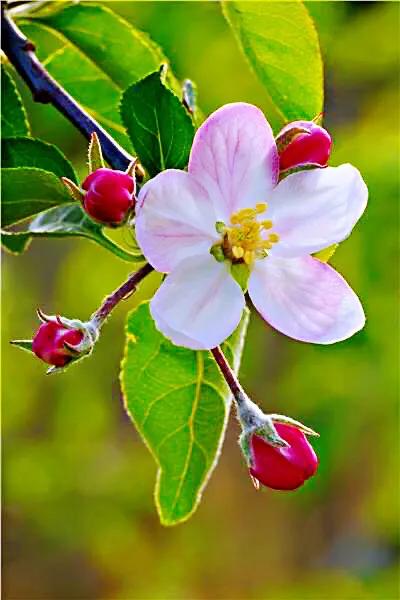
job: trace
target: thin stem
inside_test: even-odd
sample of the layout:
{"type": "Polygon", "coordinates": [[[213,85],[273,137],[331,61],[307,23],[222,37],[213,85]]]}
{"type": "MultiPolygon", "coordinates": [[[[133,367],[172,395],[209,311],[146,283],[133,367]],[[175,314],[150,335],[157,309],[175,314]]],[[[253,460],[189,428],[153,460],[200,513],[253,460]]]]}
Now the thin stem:
{"type": "Polygon", "coordinates": [[[153,271],[153,267],[148,263],[147,263],[136,272],[130,275],[126,281],[107,297],[105,299],[101,305],[91,317],[91,321],[96,323],[97,328],[101,326],[118,303],[136,291],[136,286],[149,274],[153,271]]]}
{"type": "Polygon", "coordinates": [[[89,140],[92,133],[96,132],[99,137],[103,153],[107,161],[113,168],[125,170],[135,158],[128,153],[84,110],[78,104],[50,75],[36,56],[34,44],[28,40],[7,13],[4,1],[1,5],[2,13],[2,49],[12,64],[31,90],[35,102],[50,103],[60,112],[89,140]]]}
{"type": "Polygon", "coordinates": [[[247,399],[247,396],[237,378],[235,374],[231,368],[224,354],[219,346],[218,346],[210,350],[225,380],[231,391],[238,406],[242,405],[247,399]]]}

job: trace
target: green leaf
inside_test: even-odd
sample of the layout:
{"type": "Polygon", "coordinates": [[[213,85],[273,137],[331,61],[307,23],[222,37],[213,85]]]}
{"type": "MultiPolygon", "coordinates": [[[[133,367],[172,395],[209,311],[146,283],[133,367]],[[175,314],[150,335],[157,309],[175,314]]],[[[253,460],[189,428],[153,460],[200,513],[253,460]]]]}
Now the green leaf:
{"type": "Polygon", "coordinates": [[[177,96],[162,83],[160,72],[155,72],[128,88],[123,95],[121,105],[121,115],[135,150],[144,166],[152,177],[166,168],[183,169],[187,164],[194,134],[193,122],[177,96]]]}
{"type": "Polygon", "coordinates": [[[2,157],[2,166],[7,168],[26,167],[36,167],[54,173],[58,178],[67,177],[77,183],[78,181],[77,176],[71,164],[57,147],[51,144],[42,141],[38,139],[23,137],[8,138],[3,140],[1,153],[2,157]]]}
{"type": "Polygon", "coordinates": [[[107,7],[90,3],[70,5],[48,15],[32,16],[31,20],[23,19],[21,26],[25,34],[37,44],[39,55],[48,70],[71,95],[104,127],[108,130],[119,143],[129,150],[131,146],[120,119],[119,104],[122,91],[131,84],[158,68],[160,64],[166,60],[159,49],[144,35],[107,7]],[[61,42],[61,46],[49,55],[41,54],[41,47],[51,47],[47,42],[48,38],[54,39],[56,35],[61,42]]]}
{"type": "Polygon", "coordinates": [[[115,85],[123,89],[150,72],[165,60],[160,50],[150,41],[146,35],[133,28],[129,23],[107,7],[92,3],[70,5],[57,12],[44,17],[38,17],[38,21],[60,32],[70,42],[102,70],[115,85]]]}
{"type": "Polygon", "coordinates": [[[22,232],[10,232],[2,229],[1,234],[1,242],[2,246],[12,254],[16,254],[17,255],[22,253],[28,248],[30,241],[31,237],[28,233],[22,232]]]}
{"type": "Polygon", "coordinates": [[[264,85],[284,121],[299,119],[312,119],[321,112],[323,105],[323,70],[318,38],[313,22],[302,2],[298,0],[287,2],[276,2],[272,0],[265,0],[261,2],[228,0],[223,2],[223,11],[242,49],[259,78],[264,85]]]}
{"type": "Polygon", "coordinates": [[[2,196],[1,211],[2,225],[6,227],[57,205],[70,202],[70,197],[65,187],[57,176],[52,173],[40,169],[29,167],[23,167],[21,168],[8,168],[2,169],[2,177],[1,188],[2,196]]]}
{"type": "MultiPolygon", "coordinates": [[[[110,251],[123,260],[134,262],[142,262],[144,259],[139,250],[128,252],[106,236],[103,232],[102,227],[88,218],[78,203],[70,203],[49,210],[38,215],[29,225],[25,231],[17,232],[2,231],[2,243],[10,252],[18,254],[24,251],[28,246],[31,239],[37,237],[41,237],[60,238],[70,236],[83,237],[89,239],[110,251]]],[[[132,242],[135,244],[134,238],[132,233],[132,242]]]]}
{"type": "Polygon", "coordinates": [[[2,104],[1,127],[1,136],[4,137],[23,135],[21,136],[29,135],[29,127],[23,103],[12,77],[6,69],[1,67],[1,94],[2,104]]]}
{"type": "MultiPolygon", "coordinates": [[[[224,437],[231,401],[230,394],[210,353],[202,351],[196,352],[173,345],[157,330],[150,315],[149,306],[146,302],[128,315],[126,331],[127,338],[121,374],[121,383],[127,412],[153,455],[159,467],[155,494],[157,507],[161,522],[165,525],[174,525],[188,519],[196,509],[205,486],[217,462],[224,437]]],[[[233,368],[238,371],[248,320],[247,310],[238,328],[222,347],[233,368]]]]}

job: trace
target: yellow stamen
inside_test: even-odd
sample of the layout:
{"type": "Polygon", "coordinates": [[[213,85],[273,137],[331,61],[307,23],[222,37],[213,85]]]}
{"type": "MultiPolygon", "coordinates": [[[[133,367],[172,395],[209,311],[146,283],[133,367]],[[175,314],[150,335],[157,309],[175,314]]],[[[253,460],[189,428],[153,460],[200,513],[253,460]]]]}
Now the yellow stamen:
{"type": "Polygon", "coordinates": [[[260,244],[261,247],[267,249],[273,248],[272,247],[273,243],[267,240],[263,240],[260,244]]]}
{"type": "Polygon", "coordinates": [[[272,226],[273,225],[271,220],[265,220],[261,222],[261,226],[262,225],[264,229],[270,229],[272,226]]]}
{"type": "Polygon", "coordinates": [[[254,209],[247,208],[239,211],[233,214],[231,218],[231,223],[233,224],[242,223],[248,220],[250,220],[254,218],[257,213],[254,209]]]}
{"type": "Polygon", "coordinates": [[[269,241],[273,243],[277,243],[278,242],[280,238],[278,234],[276,233],[270,233],[269,236],[269,241]]]}
{"type": "Polygon", "coordinates": [[[230,218],[230,226],[225,226],[222,222],[216,224],[216,229],[222,236],[221,247],[225,256],[233,262],[241,262],[251,266],[255,259],[261,259],[266,257],[273,244],[279,241],[279,235],[272,232],[266,237],[264,232],[271,229],[273,226],[272,220],[258,220],[258,216],[265,212],[267,208],[267,203],[257,203],[255,208],[244,208],[232,214],[230,218]]]}

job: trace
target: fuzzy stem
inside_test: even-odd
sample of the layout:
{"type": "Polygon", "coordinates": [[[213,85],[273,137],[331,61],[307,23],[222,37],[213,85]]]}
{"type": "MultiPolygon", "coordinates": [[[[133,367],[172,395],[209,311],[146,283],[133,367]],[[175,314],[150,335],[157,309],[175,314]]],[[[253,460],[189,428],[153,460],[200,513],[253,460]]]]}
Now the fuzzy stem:
{"type": "Polygon", "coordinates": [[[129,276],[127,280],[113,292],[107,296],[101,305],[93,315],[92,314],[91,320],[98,328],[101,327],[104,322],[115,307],[120,301],[126,298],[136,290],[136,286],[149,274],[153,271],[153,267],[149,263],[145,263],[139,270],[129,276]]]}
{"type": "Polygon", "coordinates": [[[218,366],[238,405],[243,404],[245,398],[247,397],[235,374],[231,368],[224,354],[219,346],[218,346],[210,350],[218,366]]]}
{"type": "Polygon", "coordinates": [[[31,90],[34,101],[42,103],[50,103],[60,112],[89,140],[92,133],[96,132],[100,140],[103,153],[108,163],[115,169],[125,170],[135,158],[129,154],[85,111],[78,104],[50,75],[36,56],[34,44],[26,38],[7,13],[5,3],[1,1],[2,17],[2,49],[11,63],[31,90]]]}
{"type": "Polygon", "coordinates": [[[210,350],[223,376],[233,395],[237,409],[238,420],[243,424],[241,425],[250,426],[256,423],[255,418],[260,418],[263,414],[260,408],[248,397],[232,369],[231,368],[224,354],[219,346],[218,346],[210,350]]]}
{"type": "Polygon", "coordinates": [[[265,415],[261,409],[249,398],[243,389],[230,366],[220,347],[214,347],[211,352],[221,372],[233,395],[237,411],[237,416],[242,428],[242,433],[239,439],[239,442],[248,464],[251,464],[252,460],[250,445],[251,436],[255,433],[260,433],[272,446],[283,447],[288,444],[279,436],[269,415],[265,415]]]}

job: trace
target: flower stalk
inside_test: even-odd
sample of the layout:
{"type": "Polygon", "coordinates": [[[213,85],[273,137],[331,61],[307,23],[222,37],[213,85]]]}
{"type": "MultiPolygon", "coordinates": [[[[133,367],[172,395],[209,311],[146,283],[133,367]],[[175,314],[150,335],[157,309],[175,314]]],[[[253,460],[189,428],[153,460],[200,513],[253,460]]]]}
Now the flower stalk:
{"type": "Polygon", "coordinates": [[[239,443],[246,459],[250,466],[252,462],[251,449],[250,443],[251,438],[254,433],[258,434],[274,447],[286,447],[288,444],[279,435],[275,427],[271,416],[264,414],[262,410],[248,397],[229,364],[220,347],[217,347],[210,350],[222,374],[232,393],[236,407],[238,419],[242,428],[242,432],[239,439],[239,443]]]}
{"type": "Polygon", "coordinates": [[[93,314],[90,321],[98,330],[102,326],[112,311],[119,302],[127,298],[136,291],[137,285],[149,274],[153,271],[153,267],[149,263],[145,263],[140,269],[129,276],[128,279],[109,295],[105,298],[101,305],[93,314]]]}
{"type": "Polygon", "coordinates": [[[311,436],[318,436],[319,434],[302,423],[284,415],[274,414],[266,414],[248,397],[229,364],[220,347],[214,347],[211,352],[221,372],[233,395],[236,407],[238,420],[242,428],[242,432],[239,438],[239,444],[249,467],[253,467],[254,459],[252,448],[252,439],[253,435],[257,435],[267,442],[271,446],[275,448],[287,448],[290,444],[279,435],[275,423],[292,426],[304,434],[311,436]]]}

